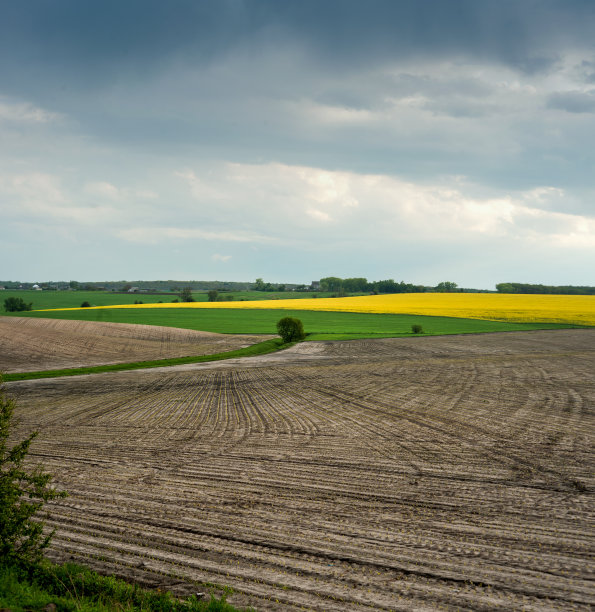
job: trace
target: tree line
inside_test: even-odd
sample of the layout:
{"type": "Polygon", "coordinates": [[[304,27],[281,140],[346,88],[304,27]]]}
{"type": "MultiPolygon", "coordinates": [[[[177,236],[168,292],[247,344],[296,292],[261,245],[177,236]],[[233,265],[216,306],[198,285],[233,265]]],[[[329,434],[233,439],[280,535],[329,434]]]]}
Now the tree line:
{"type": "Polygon", "coordinates": [[[574,295],[595,295],[595,287],[589,286],[552,286],[540,284],[518,283],[499,283],[495,286],[499,293],[520,294],[551,294],[574,295]]]}
{"type": "Polygon", "coordinates": [[[427,287],[423,285],[408,283],[403,281],[397,282],[393,279],[388,279],[369,282],[366,278],[360,277],[342,279],[338,277],[325,277],[320,280],[320,290],[324,292],[351,293],[365,292],[370,293],[384,294],[401,293],[414,293],[430,291],[447,292],[452,292],[459,291],[457,283],[450,281],[445,281],[440,283],[435,287],[427,287]]]}

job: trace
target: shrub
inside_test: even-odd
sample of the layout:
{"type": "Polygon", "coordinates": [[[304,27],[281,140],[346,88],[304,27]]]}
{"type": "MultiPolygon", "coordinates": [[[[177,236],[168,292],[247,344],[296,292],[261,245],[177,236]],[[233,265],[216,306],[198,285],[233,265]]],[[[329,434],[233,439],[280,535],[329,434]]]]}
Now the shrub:
{"type": "Polygon", "coordinates": [[[412,333],[417,334],[421,334],[423,333],[423,329],[421,325],[417,324],[415,324],[411,326],[412,333]]]}
{"type": "Polygon", "coordinates": [[[4,310],[8,312],[28,311],[32,311],[32,303],[26,304],[22,298],[18,297],[9,297],[4,300],[4,310]]]}
{"type": "Polygon", "coordinates": [[[209,290],[208,293],[208,300],[209,302],[213,302],[217,301],[218,297],[218,291],[216,290],[209,290]]]}
{"type": "Polygon", "coordinates": [[[41,466],[30,468],[23,465],[33,439],[37,436],[37,432],[30,434],[25,440],[10,447],[8,441],[14,426],[13,415],[15,405],[14,400],[6,397],[0,376],[0,560],[7,565],[18,563],[34,563],[41,560],[44,551],[49,544],[54,532],[44,535],[43,530],[43,522],[33,520],[33,516],[40,510],[46,501],[67,496],[67,492],[57,491],[50,486],[51,474],[44,473],[41,466]]]}
{"type": "Polygon", "coordinates": [[[192,295],[192,289],[191,287],[187,287],[183,289],[182,290],[180,294],[180,298],[182,302],[193,302],[195,301],[192,295]]]}
{"type": "Polygon", "coordinates": [[[86,308],[91,307],[91,305],[88,301],[84,301],[81,305],[81,308],[86,308]]]}
{"type": "Polygon", "coordinates": [[[277,322],[277,330],[284,343],[302,340],[305,338],[305,334],[301,320],[291,317],[284,317],[277,322]]]}

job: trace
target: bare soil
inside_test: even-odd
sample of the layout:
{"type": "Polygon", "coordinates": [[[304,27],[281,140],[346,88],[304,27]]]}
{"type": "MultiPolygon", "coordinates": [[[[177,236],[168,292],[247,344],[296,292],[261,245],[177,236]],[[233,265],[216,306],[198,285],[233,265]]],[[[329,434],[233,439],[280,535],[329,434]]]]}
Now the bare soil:
{"type": "Polygon", "coordinates": [[[17,399],[21,435],[35,428],[41,432],[32,449],[32,459],[42,461],[71,496],[52,504],[48,525],[58,529],[49,555],[56,560],[74,560],[180,594],[203,592],[222,584],[235,589],[228,601],[262,610],[592,610],[595,603],[594,470],[595,330],[557,330],[468,336],[305,343],[284,352],[232,362],[14,383],[6,386],[17,399]]]}
{"type": "Polygon", "coordinates": [[[16,317],[0,317],[0,370],[7,373],[90,366],[211,354],[235,350],[274,337],[258,335],[227,335],[168,327],[99,322],[94,322],[16,317]]]}

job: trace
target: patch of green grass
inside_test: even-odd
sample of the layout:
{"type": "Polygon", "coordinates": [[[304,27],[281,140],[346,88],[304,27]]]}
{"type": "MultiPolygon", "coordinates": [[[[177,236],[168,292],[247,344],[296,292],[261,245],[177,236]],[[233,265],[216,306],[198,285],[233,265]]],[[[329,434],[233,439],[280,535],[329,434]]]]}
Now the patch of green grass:
{"type": "MultiPolygon", "coordinates": [[[[8,313],[3,308],[5,299],[11,297],[21,297],[26,304],[32,303],[33,310],[60,308],[79,308],[83,302],[87,302],[92,306],[103,306],[129,304],[133,304],[137,301],[141,301],[146,304],[159,302],[170,303],[174,300],[179,298],[179,294],[159,294],[155,295],[140,293],[120,293],[93,291],[45,291],[23,290],[5,290],[0,292],[0,315],[11,316],[21,316],[20,312],[8,313]]],[[[219,295],[224,301],[226,297],[233,297],[233,301],[248,301],[278,299],[295,299],[319,297],[332,297],[333,293],[315,292],[268,292],[242,291],[240,292],[220,292],[219,295]]],[[[203,292],[193,292],[193,297],[196,302],[208,302],[207,291],[203,292]]]]}
{"type": "Polygon", "coordinates": [[[126,304],[133,304],[139,300],[145,303],[171,302],[180,296],[174,294],[168,295],[155,295],[86,291],[63,291],[5,290],[0,292],[0,314],[10,316],[20,316],[20,312],[9,313],[4,311],[4,300],[9,297],[21,297],[25,303],[32,303],[33,310],[49,308],[79,308],[83,302],[87,301],[93,306],[104,306],[126,304]]]}
{"type": "Polygon", "coordinates": [[[4,374],[2,378],[5,382],[80,375],[160,367],[224,360],[234,358],[261,355],[291,347],[294,343],[283,344],[280,339],[270,339],[244,348],[217,354],[184,357],[147,361],[112,364],[95,366],[50,370],[31,372],[12,373],[4,374]]]}
{"type": "Polygon", "coordinates": [[[45,562],[38,565],[26,567],[12,567],[0,566],[0,608],[8,609],[14,612],[44,610],[48,604],[53,603],[58,610],[66,612],[110,612],[117,610],[124,612],[237,612],[238,609],[227,603],[225,597],[217,598],[213,595],[206,601],[193,596],[184,600],[175,599],[170,593],[148,590],[110,576],[102,576],[82,566],[72,564],[56,565],[45,562]]]}
{"type": "Polygon", "coordinates": [[[276,324],[279,319],[286,316],[298,318],[302,321],[309,340],[343,339],[366,337],[389,337],[412,336],[411,328],[415,323],[423,326],[424,336],[433,335],[547,329],[576,328],[581,326],[541,323],[516,323],[446,317],[392,314],[377,314],[295,310],[207,309],[177,308],[117,309],[109,309],[19,313],[23,316],[75,320],[98,321],[158,325],[229,334],[276,334],[276,324]]]}

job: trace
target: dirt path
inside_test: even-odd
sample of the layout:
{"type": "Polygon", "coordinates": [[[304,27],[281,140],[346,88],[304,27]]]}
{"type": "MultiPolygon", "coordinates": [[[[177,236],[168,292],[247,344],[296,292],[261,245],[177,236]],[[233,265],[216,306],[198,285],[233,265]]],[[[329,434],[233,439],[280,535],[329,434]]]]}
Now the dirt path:
{"type": "Polygon", "coordinates": [[[590,610],[595,603],[594,565],[595,331],[558,330],[526,333],[302,344],[283,352],[231,363],[200,364],[164,369],[7,384],[17,399],[22,432],[40,430],[33,452],[72,495],[53,505],[50,525],[59,528],[50,553],[56,560],[69,558],[183,594],[206,590],[204,583],[229,585],[235,590],[229,601],[263,610],[575,610],[590,610]]]}

